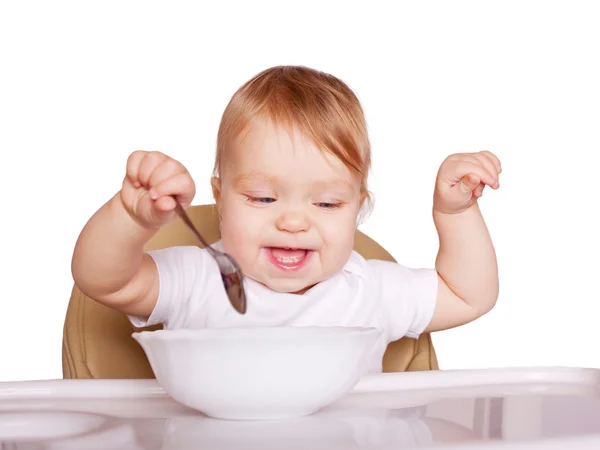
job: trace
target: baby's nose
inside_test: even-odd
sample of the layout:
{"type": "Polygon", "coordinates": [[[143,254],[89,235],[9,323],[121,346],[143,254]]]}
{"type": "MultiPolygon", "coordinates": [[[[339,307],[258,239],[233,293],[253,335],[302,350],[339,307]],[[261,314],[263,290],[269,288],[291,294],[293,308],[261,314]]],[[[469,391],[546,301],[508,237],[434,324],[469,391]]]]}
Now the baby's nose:
{"type": "Polygon", "coordinates": [[[280,231],[293,232],[293,233],[307,231],[310,227],[310,221],[306,214],[299,211],[288,211],[281,214],[276,221],[276,226],[280,231]]]}

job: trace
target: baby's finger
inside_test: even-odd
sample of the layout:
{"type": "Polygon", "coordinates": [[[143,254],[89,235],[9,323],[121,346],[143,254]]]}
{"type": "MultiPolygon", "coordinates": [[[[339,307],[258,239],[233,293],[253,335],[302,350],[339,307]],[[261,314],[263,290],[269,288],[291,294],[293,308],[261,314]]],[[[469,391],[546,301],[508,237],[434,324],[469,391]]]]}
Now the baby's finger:
{"type": "Polygon", "coordinates": [[[484,155],[489,158],[493,163],[496,169],[497,173],[501,173],[502,172],[501,163],[498,157],[493,153],[489,151],[481,151],[480,154],[484,155]]]}
{"type": "Polygon", "coordinates": [[[491,159],[484,155],[479,152],[477,153],[472,153],[462,154],[459,161],[466,161],[483,167],[493,176],[498,180],[498,173],[494,164],[491,159]]]}
{"type": "Polygon", "coordinates": [[[155,167],[151,175],[148,183],[148,187],[151,188],[158,185],[167,179],[182,173],[186,173],[187,171],[183,165],[175,159],[169,157],[166,158],[155,167]]]}
{"type": "MultiPolygon", "coordinates": [[[[478,153],[476,157],[480,163],[484,166],[484,168],[498,180],[499,173],[496,166],[492,160],[486,155],[482,153],[478,153]]],[[[492,186],[492,188],[497,189],[499,186],[499,181],[496,185],[492,186]]]]}
{"type": "Polygon", "coordinates": [[[143,187],[149,188],[149,182],[153,172],[164,160],[168,158],[165,154],[157,151],[153,151],[151,152],[147,152],[144,157],[140,163],[138,171],[138,179],[143,187]]]}
{"type": "Polygon", "coordinates": [[[135,188],[140,187],[140,183],[138,179],[138,175],[139,169],[140,164],[147,152],[139,150],[130,154],[127,161],[126,166],[126,176],[130,181],[135,188]]]}
{"type": "Polygon", "coordinates": [[[473,194],[477,197],[481,197],[483,193],[484,187],[485,189],[485,184],[481,183],[474,189],[473,194]]]}
{"type": "Polygon", "coordinates": [[[163,197],[170,196],[176,197],[184,206],[188,206],[191,202],[195,194],[195,185],[190,175],[186,172],[168,178],[155,186],[150,191],[150,195],[152,199],[156,200],[163,197]]]}
{"type": "Polygon", "coordinates": [[[486,169],[481,163],[477,163],[469,161],[464,160],[457,163],[458,176],[462,177],[466,174],[472,173],[479,176],[481,182],[490,186],[495,186],[498,182],[497,178],[486,169]]]}
{"type": "Polygon", "coordinates": [[[154,207],[158,210],[162,212],[174,211],[176,205],[174,197],[170,196],[164,196],[166,197],[161,197],[157,199],[154,203],[154,207]]]}
{"type": "Polygon", "coordinates": [[[466,193],[470,193],[474,191],[480,184],[480,180],[479,176],[473,173],[468,173],[464,176],[463,176],[459,182],[459,186],[461,190],[466,193]]]}

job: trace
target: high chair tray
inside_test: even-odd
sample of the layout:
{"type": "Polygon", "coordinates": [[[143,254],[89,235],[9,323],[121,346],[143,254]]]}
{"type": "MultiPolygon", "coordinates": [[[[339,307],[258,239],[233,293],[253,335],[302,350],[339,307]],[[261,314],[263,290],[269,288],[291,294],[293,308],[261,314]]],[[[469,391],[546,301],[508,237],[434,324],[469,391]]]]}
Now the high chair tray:
{"type": "Polygon", "coordinates": [[[209,418],[172,400],[154,380],[55,380],[0,383],[0,449],[184,449],[188,448],[243,449],[371,449],[454,448],[509,449],[567,449],[600,448],[600,371],[593,369],[563,368],[519,368],[382,374],[363,378],[352,392],[336,403],[311,416],[283,421],[223,421],[209,418]]]}

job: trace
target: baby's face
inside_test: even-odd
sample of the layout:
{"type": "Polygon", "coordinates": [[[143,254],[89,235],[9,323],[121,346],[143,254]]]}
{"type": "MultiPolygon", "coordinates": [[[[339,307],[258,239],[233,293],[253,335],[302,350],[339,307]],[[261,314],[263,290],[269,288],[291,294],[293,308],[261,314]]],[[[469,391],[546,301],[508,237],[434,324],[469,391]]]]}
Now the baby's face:
{"type": "Polygon", "coordinates": [[[235,142],[221,170],[220,197],[217,201],[221,214],[221,235],[225,251],[236,259],[245,275],[279,292],[300,293],[342,269],[348,259],[353,248],[357,217],[361,204],[360,183],[337,157],[324,153],[297,131],[290,133],[283,127],[277,127],[267,120],[253,122],[248,131],[235,142]]]}

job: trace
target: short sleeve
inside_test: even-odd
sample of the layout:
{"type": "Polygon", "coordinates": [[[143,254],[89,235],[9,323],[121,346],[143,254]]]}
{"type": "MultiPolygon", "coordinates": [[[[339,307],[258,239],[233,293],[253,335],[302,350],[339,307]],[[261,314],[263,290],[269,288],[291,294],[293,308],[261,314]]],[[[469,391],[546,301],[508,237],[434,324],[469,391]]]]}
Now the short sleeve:
{"type": "Polygon", "coordinates": [[[154,309],[146,321],[141,317],[129,316],[131,323],[136,327],[141,327],[162,324],[167,328],[176,328],[184,326],[190,305],[193,299],[196,309],[202,300],[197,293],[202,291],[196,287],[207,278],[206,274],[211,268],[205,251],[197,247],[189,246],[177,246],[147,252],[153,259],[158,269],[159,285],[159,296],[154,309]]]}
{"type": "Polygon", "coordinates": [[[437,300],[438,282],[438,277],[436,269],[412,269],[392,262],[377,260],[367,260],[367,266],[371,281],[374,285],[374,289],[377,293],[383,309],[383,318],[387,325],[390,335],[390,341],[397,340],[404,336],[416,338],[424,331],[431,321],[433,316],[437,300]]]}

